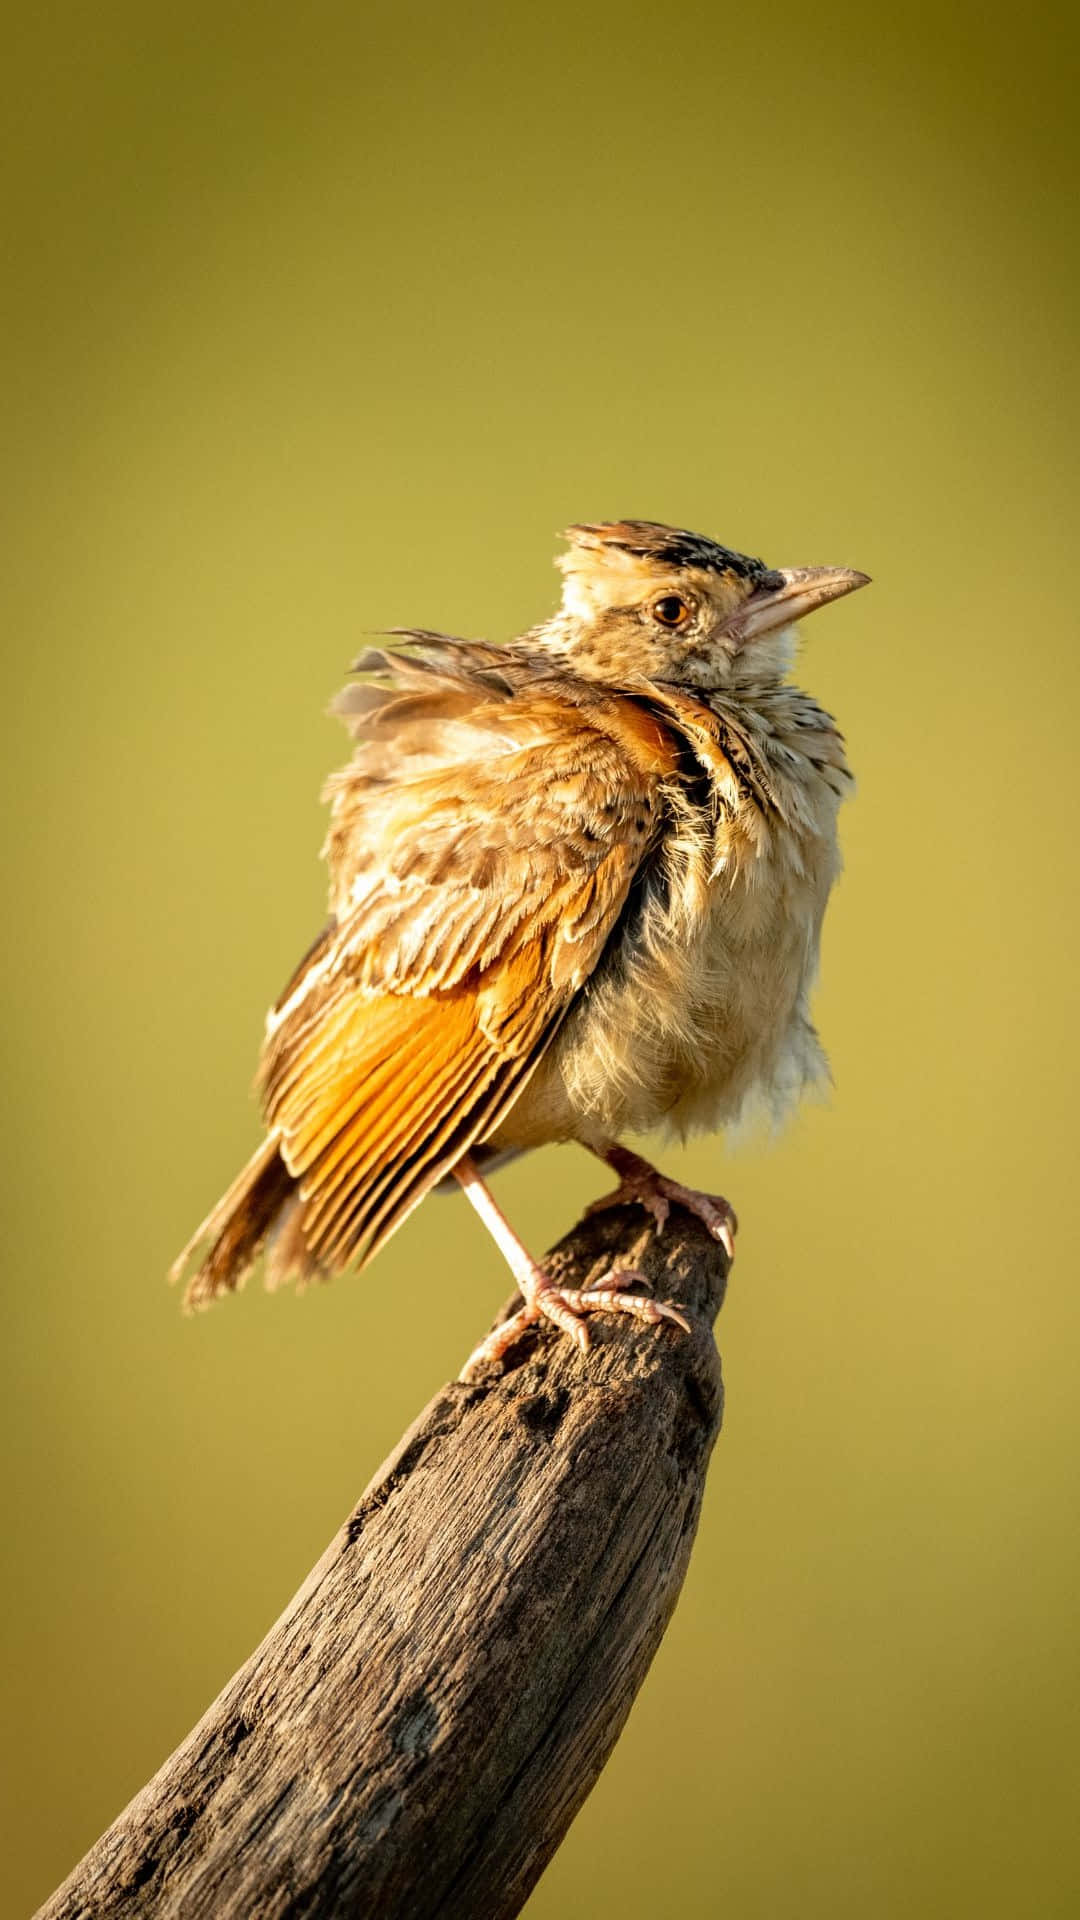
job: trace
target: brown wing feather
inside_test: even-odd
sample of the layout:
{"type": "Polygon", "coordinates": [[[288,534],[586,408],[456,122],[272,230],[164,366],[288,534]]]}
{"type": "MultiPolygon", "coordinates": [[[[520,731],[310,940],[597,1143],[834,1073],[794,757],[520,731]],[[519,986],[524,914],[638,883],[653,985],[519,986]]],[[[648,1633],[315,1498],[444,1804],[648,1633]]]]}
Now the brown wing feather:
{"type": "Polygon", "coordinates": [[[282,1090],[268,1104],[268,1119],[278,1135],[282,1160],[299,1183],[302,1235],[313,1257],[331,1271],[368,1257],[468,1146],[493,1126],[520,1092],[573,995],[575,979],[593,964],[592,945],[603,940],[624,899],[636,864],[619,848],[599,876],[589,875],[574,898],[565,885],[549,897],[541,925],[518,926],[507,954],[448,993],[373,996],[356,990],[308,1035],[310,1072],[298,1061],[282,1090]],[[606,897],[606,912],[598,913],[598,894],[606,897]]]}
{"type": "MultiPolygon", "coordinates": [[[[493,1129],[518,1097],[601,952],[660,824],[663,777],[675,763],[672,738],[639,708],[573,682],[559,682],[489,650],[429,640],[422,658],[400,662],[395,688],[361,687],[345,703],[360,744],[352,764],[328,784],[332,921],[269,1017],[260,1076],[274,1156],[297,1193],[279,1268],[306,1270],[301,1250],[325,1272],[370,1256],[463,1152],[493,1129]]],[[[231,1283],[217,1262],[214,1287],[231,1283]]]]}
{"type": "Polygon", "coordinates": [[[275,1138],[264,1140],[221,1199],[205,1218],[171,1267],[169,1281],[178,1281],[195,1251],[207,1242],[211,1243],[185,1293],[185,1307],[205,1306],[221,1292],[236,1287],[259,1252],[283,1206],[289,1201],[293,1184],[277,1150],[275,1138]]]}

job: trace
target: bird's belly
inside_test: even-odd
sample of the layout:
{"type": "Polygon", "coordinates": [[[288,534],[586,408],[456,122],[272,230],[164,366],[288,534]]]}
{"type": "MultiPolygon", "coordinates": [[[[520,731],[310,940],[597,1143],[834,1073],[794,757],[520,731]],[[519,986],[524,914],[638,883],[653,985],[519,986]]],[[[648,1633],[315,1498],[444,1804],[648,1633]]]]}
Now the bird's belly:
{"type": "Polygon", "coordinates": [[[499,1148],[524,1148],[552,1140],[575,1138],[593,1142],[651,1130],[666,1122],[679,1135],[734,1123],[756,1104],[777,1115],[828,1069],[805,1005],[815,962],[820,911],[805,901],[805,911],[733,916],[729,898],[684,943],[659,941],[590,983],[521,1096],[492,1139],[499,1148]]]}

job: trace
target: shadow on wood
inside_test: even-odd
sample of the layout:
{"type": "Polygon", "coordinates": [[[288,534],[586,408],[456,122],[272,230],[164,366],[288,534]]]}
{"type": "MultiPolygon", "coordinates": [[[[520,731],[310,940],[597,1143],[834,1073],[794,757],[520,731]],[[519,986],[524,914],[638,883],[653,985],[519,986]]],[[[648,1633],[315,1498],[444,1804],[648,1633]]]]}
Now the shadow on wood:
{"type": "Polygon", "coordinates": [[[588,1357],[551,1329],[527,1334],[498,1369],[442,1390],[413,1424],[282,1617],[189,1736],[41,1910],[40,1920],[173,1916],[179,1920],[379,1915],[379,1920],[503,1920],[517,1914],[606,1761],[671,1615],[686,1570],[723,1399],[711,1325],[723,1299],[727,1258],[698,1223],[676,1208],[661,1240],[642,1228],[640,1210],[620,1208],[588,1218],[559,1245],[548,1263],[568,1284],[581,1285],[612,1263],[643,1268],[658,1294],[689,1306],[693,1334],[597,1315],[588,1357]]]}

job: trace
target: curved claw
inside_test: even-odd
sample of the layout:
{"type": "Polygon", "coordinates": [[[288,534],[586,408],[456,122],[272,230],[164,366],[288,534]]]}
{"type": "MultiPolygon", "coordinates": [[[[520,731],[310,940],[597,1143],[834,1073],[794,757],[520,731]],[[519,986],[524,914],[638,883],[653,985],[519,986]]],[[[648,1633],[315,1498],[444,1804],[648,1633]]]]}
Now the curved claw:
{"type": "MultiPolygon", "coordinates": [[[[570,1288],[557,1285],[533,1259],[500,1210],[469,1155],[463,1155],[452,1172],[509,1262],[524,1298],[524,1305],[491,1333],[471,1354],[460,1377],[467,1379],[474,1368],[501,1358],[528,1326],[545,1317],[571,1337],[583,1354],[590,1345],[585,1315],[599,1311],[623,1313],[653,1325],[669,1322],[688,1334],[692,1330],[684,1307],[624,1290],[626,1282],[648,1282],[642,1274],[610,1269],[588,1288],[570,1288]]],[[[711,1210],[710,1226],[730,1249],[735,1217],[725,1202],[696,1195],[659,1175],[638,1157],[615,1145],[603,1152],[624,1178],[619,1192],[589,1210],[635,1198],[651,1209],[662,1228],[673,1199],[700,1212],[694,1202],[701,1201],[711,1210]]]]}
{"type": "Polygon", "coordinates": [[[539,1285],[525,1306],[495,1329],[471,1354],[459,1377],[467,1379],[475,1367],[501,1359],[528,1326],[546,1318],[572,1337],[583,1355],[589,1350],[590,1338],[584,1315],[600,1311],[626,1314],[651,1325],[673,1324],[688,1335],[692,1330],[686,1309],[679,1304],[633,1293],[610,1283],[644,1281],[644,1276],[628,1270],[610,1270],[587,1288],[568,1288],[550,1284],[539,1285]]]}
{"type": "Polygon", "coordinates": [[[656,1300],[652,1297],[628,1292],[615,1283],[646,1280],[644,1276],[634,1271],[613,1269],[582,1290],[561,1289],[563,1297],[579,1312],[602,1311],[624,1312],[653,1325],[669,1321],[688,1334],[693,1330],[685,1308],[681,1303],[656,1300]]]}
{"type": "Polygon", "coordinates": [[[620,1184],[613,1192],[593,1202],[586,1211],[591,1214],[619,1205],[640,1204],[653,1216],[658,1234],[665,1230],[672,1204],[678,1205],[702,1221],[713,1238],[723,1245],[730,1264],[734,1261],[737,1218],[729,1203],[721,1196],[710,1195],[688,1187],[662,1174],[645,1161],[621,1148],[610,1156],[621,1175],[620,1184]]]}

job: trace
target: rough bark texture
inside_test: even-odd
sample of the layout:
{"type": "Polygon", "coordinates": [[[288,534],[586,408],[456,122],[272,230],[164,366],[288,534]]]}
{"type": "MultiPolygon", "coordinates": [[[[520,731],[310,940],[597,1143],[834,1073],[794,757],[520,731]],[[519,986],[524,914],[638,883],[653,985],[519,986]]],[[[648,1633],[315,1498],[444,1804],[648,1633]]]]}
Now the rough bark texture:
{"type": "Polygon", "coordinates": [[[686,1570],[723,1398],[711,1326],[724,1292],[726,1257],[697,1223],[676,1208],[662,1240],[642,1231],[641,1210],[619,1208],[586,1220],[552,1254],[552,1267],[579,1285],[613,1261],[644,1269],[658,1293],[692,1309],[694,1334],[597,1315],[589,1357],[553,1331],[532,1332],[485,1378],[446,1386],[414,1423],[280,1620],[188,1737],[41,1910],[43,1920],[172,1916],[177,1920],[367,1916],[385,1920],[500,1920],[517,1914],[606,1761],[669,1620],[686,1570]]]}

